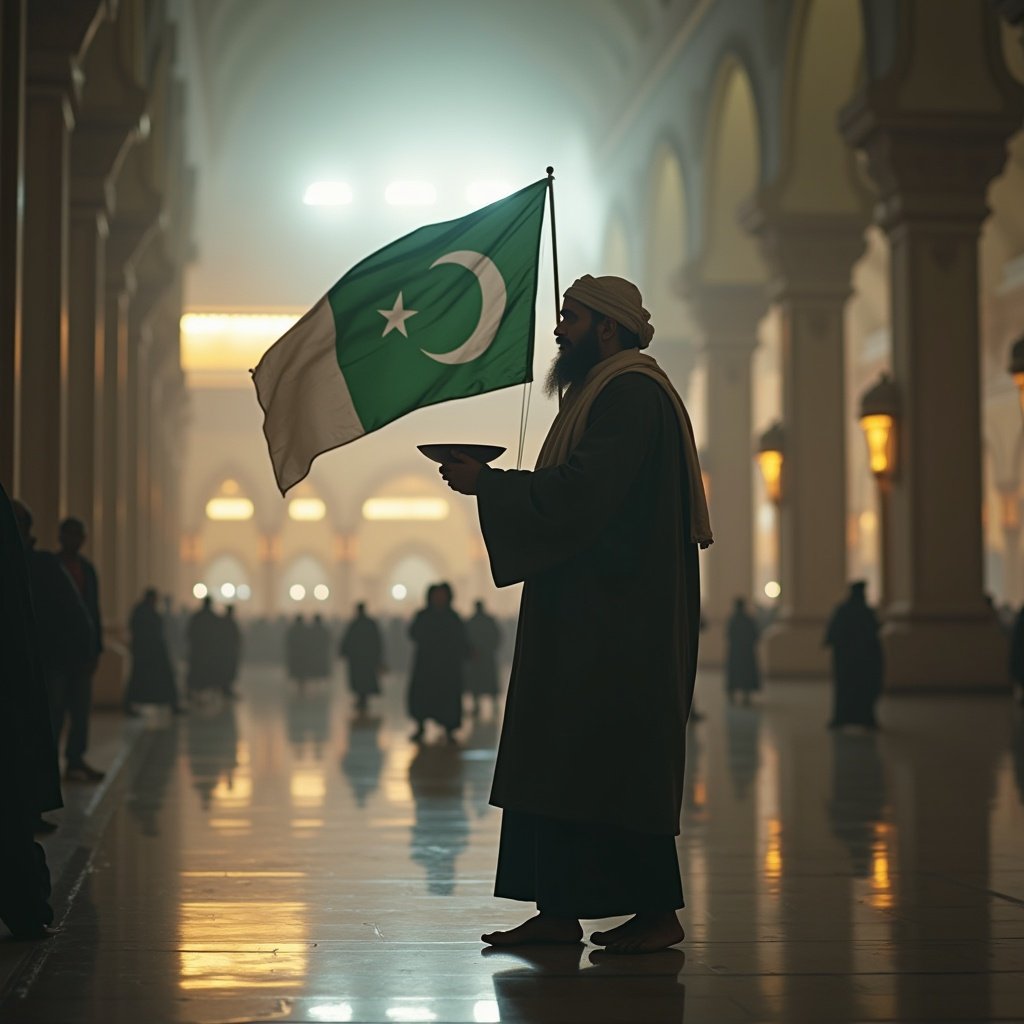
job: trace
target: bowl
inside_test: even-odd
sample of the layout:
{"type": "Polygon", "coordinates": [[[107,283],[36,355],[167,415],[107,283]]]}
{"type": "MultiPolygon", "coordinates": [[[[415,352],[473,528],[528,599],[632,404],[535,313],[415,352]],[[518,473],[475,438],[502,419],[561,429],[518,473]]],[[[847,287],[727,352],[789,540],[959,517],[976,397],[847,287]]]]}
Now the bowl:
{"type": "Polygon", "coordinates": [[[453,444],[426,444],[417,446],[418,450],[429,459],[440,464],[452,462],[452,451],[458,451],[479,462],[486,464],[496,459],[506,451],[505,447],[492,445],[451,443],[453,444]]]}

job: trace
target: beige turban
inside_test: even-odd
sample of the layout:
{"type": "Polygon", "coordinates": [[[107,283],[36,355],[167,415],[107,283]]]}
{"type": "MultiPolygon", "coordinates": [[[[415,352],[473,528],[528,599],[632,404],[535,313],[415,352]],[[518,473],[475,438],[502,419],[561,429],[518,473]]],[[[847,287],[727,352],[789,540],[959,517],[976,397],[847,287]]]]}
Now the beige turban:
{"type": "Polygon", "coordinates": [[[638,336],[641,350],[649,346],[654,334],[654,329],[650,322],[650,313],[643,307],[641,293],[635,285],[623,278],[612,276],[594,277],[590,275],[584,275],[573,283],[565,292],[565,296],[581,303],[600,313],[613,319],[626,329],[638,336]]]}

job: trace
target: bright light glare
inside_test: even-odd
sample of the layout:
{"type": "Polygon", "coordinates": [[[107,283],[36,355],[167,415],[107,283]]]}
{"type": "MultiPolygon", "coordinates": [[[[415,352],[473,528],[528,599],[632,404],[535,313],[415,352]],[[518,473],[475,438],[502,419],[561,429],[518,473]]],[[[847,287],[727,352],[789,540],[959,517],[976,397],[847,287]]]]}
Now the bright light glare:
{"type": "Polygon", "coordinates": [[[242,584],[237,587],[236,592],[237,597],[241,600],[248,600],[251,596],[251,588],[246,584],[242,584]]]}
{"type": "Polygon", "coordinates": [[[474,209],[491,203],[506,197],[513,191],[506,181],[487,181],[471,182],[466,191],[466,198],[469,205],[474,209]]]}
{"type": "Polygon", "coordinates": [[[447,519],[449,512],[449,503],[443,498],[372,498],[363,503],[362,512],[364,519],[372,521],[386,520],[391,521],[437,521],[447,519]]]}
{"type": "Polygon", "coordinates": [[[391,206],[420,206],[431,205],[436,202],[436,188],[429,182],[407,180],[409,181],[392,181],[385,189],[385,201],[391,206]]]}
{"type": "Polygon", "coordinates": [[[352,1020],[353,1010],[349,1003],[330,1003],[310,1007],[307,1012],[314,1020],[329,1022],[348,1022],[352,1020]]]}
{"type": "Polygon", "coordinates": [[[304,586],[300,584],[293,584],[289,589],[289,596],[294,601],[300,601],[304,599],[306,595],[306,590],[304,586]]]}
{"type": "Polygon", "coordinates": [[[329,588],[323,584],[317,584],[313,590],[313,594],[316,600],[321,601],[327,600],[330,594],[329,588]]]}
{"type": "Polygon", "coordinates": [[[352,189],[345,183],[338,181],[318,181],[312,183],[306,188],[303,198],[303,203],[312,206],[337,206],[350,204],[353,199],[352,189]]]}
{"type": "Polygon", "coordinates": [[[326,513],[326,505],[320,498],[295,498],[288,505],[288,516],[294,521],[313,522],[322,520],[326,513]]]}
{"type": "Polygon", "coordinates": [[[227,599],[233,598],[236,594],[236,588],[234,584],[230,583],[223,583],[220,588],[221,596],[227,599]]]}
{"type": "Polygon", "coordinates": [[[197,599],[204,599],[208,594],[208,588],[203,582],[197,582],[192,589],[193,596],[197,599]]]}
{"type": "Polygon", "coordinates": [[[769,581],[764,588],[764,592],[767,597],[774,600],[780,596],[781,592],[781,585],[776,581],[769,581]]]}
{"type": "Polygon", "coordinates": [[[391,594],[394,599],[400,601],[405,599],[408,593],[407,588],[401,584],[395,584],[391,589],[391,594]]]}
{"type": "Polygon", "coordinates": [[[429,1022],[437,1019],[436,1014],[426,1007],[414,1006],[400,1006],[386,1009],[385,1013],[390,1020],[404,1022],[429,1022]]]}
{"type": "Polygon", "coordinates": [[[494,1024],[501,1021],[498,1005],[496,1001],[476,1001],[473,1007],[473,1020],[479,1024],[494,1024]]]}
{"type": "Polygon", "coordinates": [[[243,521],[251,519],[254,513],[254,505],[250,499],[237,497],[220,497],[209,500],[205,508],[206,514],[209,519],[217,521],[243,521]]]}

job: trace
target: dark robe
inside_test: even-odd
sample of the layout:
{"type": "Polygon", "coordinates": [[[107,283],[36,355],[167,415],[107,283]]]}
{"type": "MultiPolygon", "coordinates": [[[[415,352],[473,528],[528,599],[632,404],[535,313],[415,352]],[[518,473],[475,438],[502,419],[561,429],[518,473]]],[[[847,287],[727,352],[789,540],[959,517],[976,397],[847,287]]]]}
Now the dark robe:
{"type": "Polygon", "coordinates": [[[881,693],[883,681],[883,653],[879,637],[879,623],[873,610],[860,598],[851,596],[836,608],[827,627],[825,644],[832,648],[834,691],[834,706],[831,725],[859,724],[873,727],[875,723],[874,705],[881,693]]]}
{"type": "Polygon", "coordinates": [[[190,618],[187,628],[187,633],[189,652],[189,662],[187,686],[190,692],[220,689],[223,672],[218,651],[222,638],[219,616],[209,607],[203,607],[190,618]]]}
{"type": "Polygon", "coordinates": [[[477,696],[484,695],[496,696],[498,692],[498,679],[496,663],[497,653],[501,643],[501,632],[495,619],[484,612],[478,610],[466,623],[467,636],[471,652],[466,671],[466,691],[477,696]]]}
{"type": "Polygon", "coordinates": [[[163,617],[152,603],[144,600],[137,603],[132,612],[129,623],[132,664],[124,699],[126,704],[164,704],[176,708],[178,701],[177,688],[173,669],[167,648],[163,617]]]}
{"type": "Polygon", "coordinates": [[[383,658],[383,652],[380,631],[376,622],[365,614],[356,617],[346,631],[339,647],[339,655],[347,660],[349,690],[358,696],[366,696],[380,694],[380,687],[378,674],[383,658]]]}
{"type": "Polygon", "coordinates": [[[443,608],[427,607],[418,613],[410,627],[409,634],[416,646],[413,668],[408,691],[408,713],[416,722],[432,719],[448,730],[459,728],[462,718],[463,664],[468,655],[464,623],[451,607],[443,608]]]}
{"type": "Polygon", "coordinates": [[[755,619],[745,611],[735,610],[728,621],[727,630],[727,648],[726,681],[728,693],[741,692],[747,693],[760,690],[760,675],[757,656],[757,645],[759,634],[759,629],[755,619]]]}
{"type": "Polygon", "coordinates": [[[646,376],[626,373],[612,380],[594,401],[582,439],[563,465],[529,472],[482,470],[478,485],[478,510],[495,582],[501,587],[525,580],[513,665],[491,797],[495,806],[546,818],[619,828],[670,840],[679,830],[685,756],[685,732],[695,681],[699,615],[698,547],[690,539],[689,490],[677,417],[664,389],[646,376]]]}
{"type": "Polygon", "coordinates": [[[308,661],[308,675],[315,679],[325,679],[331,675],[331,642],[329,632],[321,620],[315,620],[307,626],[306,641],[306,654],[308,661]]]}

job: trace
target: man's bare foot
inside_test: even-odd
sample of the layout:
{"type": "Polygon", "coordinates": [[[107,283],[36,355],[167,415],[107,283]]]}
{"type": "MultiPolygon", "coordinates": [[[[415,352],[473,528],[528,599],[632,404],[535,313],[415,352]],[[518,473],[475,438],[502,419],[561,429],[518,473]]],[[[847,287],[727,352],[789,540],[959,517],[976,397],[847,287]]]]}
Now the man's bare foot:
{"type": "Polygon", "coordinates": [[[590,938],[593,943],[604,946],[607,952],[622,954],[651,953],[676,945],[685,938],[684,932],[674,911],[665,913],[639,914],[623,924],[605,932],[594,932],[590,938]]]}
{"type": "Polygon", "coordinates": [[[510,946],[530,944],[578,944],[582,939],[583,932],[578,920],[541,914],[537,915],[509,931],[498,931],[484,934],[480,937],[485,944],[496,946],[510,946]]]}

